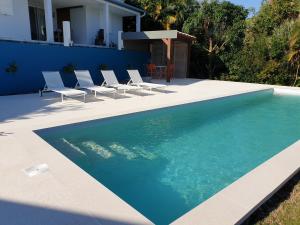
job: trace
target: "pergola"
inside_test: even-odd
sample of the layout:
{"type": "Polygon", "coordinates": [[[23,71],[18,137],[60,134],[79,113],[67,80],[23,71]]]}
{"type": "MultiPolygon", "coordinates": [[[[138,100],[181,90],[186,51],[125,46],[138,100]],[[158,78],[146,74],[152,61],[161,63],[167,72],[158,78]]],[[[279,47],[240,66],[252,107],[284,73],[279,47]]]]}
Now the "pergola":
{"type": "MultiPolygon", "coordinates": [[[[166,49],[166,53],[164,53],[166,56],[166,65],[175,64],[176,58],[174,54],[176,50],[176,43],[185,43],[187,46],[187,64],[189,66],[190,53],[190,49],[191,45],[196,39],[196,37],[190,35],[185,33],[180,32],[176,30],[159,30],[161,31],[156,31],[134,32],[126,32],[122,34],[122,38],[124,42],[124,48],[132,50],[141,50],[149,51],[153,53],[150,47],[151,43],[157,41],[161,41],[162,44],[161,48],[166,49]],[[144,46],[142,50],[141,47],[141,46],[144,46]]],[[[177,65],[177,70],[179,70],[181,65],[177,65]]],[[[187,67],[186,73],[188,73],[188,66],[187,67]]]]}

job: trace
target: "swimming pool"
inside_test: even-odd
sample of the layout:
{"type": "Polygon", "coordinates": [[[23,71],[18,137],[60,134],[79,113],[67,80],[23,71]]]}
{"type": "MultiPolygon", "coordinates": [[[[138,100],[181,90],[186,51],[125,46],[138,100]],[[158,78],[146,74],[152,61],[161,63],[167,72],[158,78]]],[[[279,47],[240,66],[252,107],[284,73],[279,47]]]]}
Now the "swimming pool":
{"type": "Polygon", "coordinates": [[[40,136],[100,182],[156,224],[168,224],[207,199],[262,163],[299,139],[300,135],[300,98],[289,96],[275,96],[271,90],[247,94],[150,111],[94,121],[36,131],[40,136]]]}

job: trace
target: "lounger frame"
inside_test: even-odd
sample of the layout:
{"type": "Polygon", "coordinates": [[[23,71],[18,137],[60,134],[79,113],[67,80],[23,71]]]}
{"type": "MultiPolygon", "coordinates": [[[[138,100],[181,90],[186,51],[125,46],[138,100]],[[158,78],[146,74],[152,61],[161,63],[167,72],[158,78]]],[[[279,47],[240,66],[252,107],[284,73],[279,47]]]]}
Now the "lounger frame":
{"type": "Polygon", "coordinates": [[[95,85],[88,70],[75,70],[74,72],[77,79],[76,88],[80,88],[89,90],[92,94],[94,92],[95,99],[97,97],[97,93],[113,93],[115,99],[116,91],[114,88],[105,87],[106,90],[104,90],[104,87],[95,85]],[[103,90],[100,90],[101,89],[103,90]]]}
{"type": "Polygon", "coordinates": [[[141,76],[138,70],[127,70],[127,71],[129,75],[130,79],[128,83],[128,85],[131,85],[143,87],[144,89],[148,89],[151,93],[152,89],[164,89],[168,86],[164,85],[151,83],[148,83],[143,81],[141,76]]]}
{"type": "Polygon", "coordinates": [[[52,91],[57,93],[61,95],[61,102],[65,101],[64,100],[64,96],[68,97],[73,96],[71,97],[83,96],[84,102],[86,102],[86,92],[74,89],[68,88],[65,87],[62,80],[60,73],[57,71],[43,71],[42,73],[45,80],[45,84],[43,89],[39,91],[41,97],[44,94],[42,93],[52,91]],[[74,91],[78,91],[78,94],[72,94],[68,95],[68,90],[69,92],[74,91]],[[47,76],[54,76],[51,78],[56,78],[51,80],[47,79],[47,76]],[[53,85],[52,87],[48,87],[49,83],[52,83],[53,85]]]}

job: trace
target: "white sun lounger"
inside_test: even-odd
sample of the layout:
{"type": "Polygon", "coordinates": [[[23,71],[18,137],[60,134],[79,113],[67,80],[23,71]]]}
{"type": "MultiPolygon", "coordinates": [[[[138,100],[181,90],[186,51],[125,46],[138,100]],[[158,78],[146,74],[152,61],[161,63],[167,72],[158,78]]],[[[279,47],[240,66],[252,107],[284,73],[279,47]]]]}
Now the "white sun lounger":
{"type": "Polygon", "coordinates": [[[41,91],[41,93],[45,91],[52,91],[61,94],[61,99],[63,103],[64,97],[65,96],[69,97],[82,96],[84,97],[84,101],[85,103],[85,98],[87,93],[85,91],[68,88],[64,86],[62,79],[59,72],[42,72],[44,78],[46,83],[44,90],[41,91]]]}
{"type": "Polygon", "coordinates": [[[96,98],[97,94],[98,93],[116,93],[116,90],[113,88],[106,87],[100,86],[96,86],[94,83],[88,70],[75,70],[74,72],[78,81],[77,86],[78,84],[80,88],[86,89],[91,91],[94,92],[96,98]]]}
{"type": "Polygon", "coordinates": [[[143,81],[141,76],[138,70],[127,70],[128,74],[129,74],[130,78],[129,84],[136,86],[140,86],[144,88],[149,89],[151,91],[153,89],[163,89],[168,86],[161,84],[148,83],[143,81]]]}
{"type": "Polygon", "coordinates": [[[114,88],[117,90],[125,91],[123,92],[126,93],[126,91],[135,91],[143,89],[140,87],[128,85],[120,84],[117,79],[115,74],[114,71],[110,70],[101,70],[101,72],[104,78],[104,82],[103,82],[102,86],[106,85],[106,86],[114,88]]]}

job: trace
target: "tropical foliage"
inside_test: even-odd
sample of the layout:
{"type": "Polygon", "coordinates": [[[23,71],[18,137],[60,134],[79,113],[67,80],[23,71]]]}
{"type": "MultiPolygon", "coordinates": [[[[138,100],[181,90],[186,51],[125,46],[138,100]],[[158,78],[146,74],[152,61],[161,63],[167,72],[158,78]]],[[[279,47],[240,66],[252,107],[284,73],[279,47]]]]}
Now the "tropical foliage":
{"type": "Polygon", "coordinates": [[[240,81],[287,85],[297,85],[295,69],[297,56],[293,54],[299,50],[298,41],[299,43],[299,36],[296,31],[300,27],[298,26],[299,16],[298,0],[274,0],[269,2],[265,1],[262,6],[261,9],[254,17],[247,20],[247,28],[245,32],[245,36],[242,49],[230,61],[227,65],[228,72],[223,74],[221,78],[229,80],[234,79],[240,81]],[[290,60],[288,56],[290,53],[290,60]]]}
{"type": "Polygon", "coordinates": [[[155,0],[157,1],[149,0],[126,0],[126,2],[133,5],[144,9],[147,13],[142,22],[142,29],[145,30],[169,29],[174,29],[181,30],[184,22],[190,15],[194,10],[196,10],[199,5],[198,1],[194,0],[155,0]]]}
{"type": "Polygon", "coordinates": [[[246,25],[245,21],[249,12],[241,6],[237,6],[229,2],[223,1],[225,2],[211,1],[213,2],[204,1],[196,12],[192,14],[184,24],[183,31],[196,36],[198,41],[194,47],[197,49],[198,54],[202,54],[201,61],[197,60],[195,56],[192,61],[194,65],[193,71],[197,72],[197,67],[204,67],[209,77],[212,78],[221,71],[225,71],[226,67],[225,65],[227,60],[232,57],[232,54],[236,53],[239,49],[243,42],[246,25]]]}
{"type": "Polygon", "coordinates": [[[250,82],[300,86],[300,81],[299,77],[300,69],[300,15],[299,0],[263,0],[260,11],[255,13],[252,17],[249,16],[250,10],[227,1],[215,0],[206,0],[202,1],[190,0],[126,0],[132,4],[141,7],[148,13],[143,19],[142,24],[144,30],[169,29],[175,29],[186,32],[197,37],[197,42],[193,45],[191,59],[191,73],[196,77],[202,78],[219,79],[250,82]]]}

